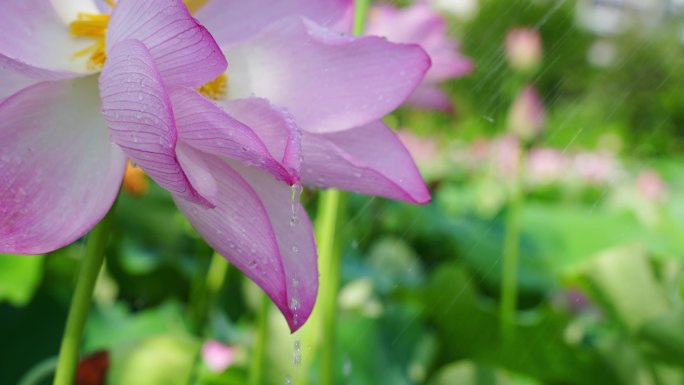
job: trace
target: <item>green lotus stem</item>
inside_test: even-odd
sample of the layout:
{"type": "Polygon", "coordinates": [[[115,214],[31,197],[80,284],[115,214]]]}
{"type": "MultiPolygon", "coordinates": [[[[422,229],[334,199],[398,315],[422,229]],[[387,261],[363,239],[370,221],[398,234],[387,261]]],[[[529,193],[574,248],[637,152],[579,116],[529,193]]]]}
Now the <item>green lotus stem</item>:
{"type": "Polygon", "coordinates": [[[320,312],[322,331],[321,364],[321,385],[330,385],[334,384],[336,372],[336,334],[337,300],[341,276],[341,257],[340,238],[336,237],[343,212],[346,207],[344,193],[337,190],[329,190],[322,193],[319,202],[319,212],[316,223],[316,236],[318,244],[320,283],[319,290],[320,312]]]}
{"type": "Polygon", "coordinates": [[[262,294],[262,297],[257,316],[258,318],[258,323],[255,341],[248,375],[249,385],[263,385],[263,382],[266,357],[266,342],[268,338],[268,316],[270,304],[270,299],[266,294],[262,294]]]}
{"type": "Polygon", "coordinates": [[[364,33],[368,12],[370,5],[370,0],[355,0],[353,34],[359,36],[364,33]]]}
{"type": "Polygon", "coordinates": [[[85,253],[78,276],[74,295],[71,303],[61,344],[53,385],[73,385],[75,373],[79,358],[79,353],[86,319],[91,306],[93,292],[95,284],[104,260],[104,252],[108,239],[112,223],[113,209],[93,228],[87,237],[85,253]]]}
{"type": "Polygon", "coordinates": [[[229,264],[227,260],[218,253],[214,252],[204,279],[198,286],[191,297],[191,313],[193,317],[195,331],[202,337],[206,324],[212,309],[215,305],[219,293],[224,284],[229,264]]]}
{"type": "MultiPolygon", "coordinates": [[[[505,235],[503,247],[503,268],[502,275],[500,311],[500,329],[503,337],[506,338],[512,334],[515,327],[515,316],[517,305],[518,287],[519,253],[520,243],[521,221],[521,213],[524,201],[524,197],[522,189],[522,172],[519,171],[512,185],[506,220],[505,235]]],[[[525,156],[525,150],[521,148],[521,153],[518,160],[519,168],[523,167],[525,156]]]]}
{"type": "MultiPolygon", "coordinates": [[[[333,385],[336,378],[336,334],[337,300],[341,278],[341,244],[338,232],[346,207],[346,197],[343,192],[336,190],[328,190],[321,194],[319,202],[319,211],[316,223],[316,237],[318,244],[320,282],[320,293],[319,297],[321,310],[322,340],[323,344],[321,351],[321,385],[333,385]]],[[[358,36],[363,34],[370,4],[370,0],[355,0],[355,9],[353,34],[358,36]]]]}

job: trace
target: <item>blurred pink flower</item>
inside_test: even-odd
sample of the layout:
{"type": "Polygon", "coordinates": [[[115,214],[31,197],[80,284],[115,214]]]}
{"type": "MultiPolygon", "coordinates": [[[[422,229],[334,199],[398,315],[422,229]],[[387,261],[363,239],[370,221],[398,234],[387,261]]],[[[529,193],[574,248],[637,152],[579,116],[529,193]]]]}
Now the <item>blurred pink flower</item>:
{"type": "Polygon", "coordinates": [[[529,28],[515,28],[508,31],[505,41],[505,48],[506,56],[512,68],[519,71],[528,72],[536,70],[541,63],[543,52],[542,41],[540,35],[536,30],[529,28]]]}
{"type": "Polygon", "coordinates": [[[496,171],[501,177],[507,179],[514,178],[518,175],[520,168],[520,158],[521,150],[520,141],[514,135],[503,135],[493,140],[490,148],[492,161],[496,171]]]}
{"type": "Polygon", "coordinates": [[[400,9],[390,5],[379,5],[371,8],[366,34],[382,36],[394,42],[417,44],[424,48],[432,61],[432,65],[423,82],[407,100],[406,104],[418,107],[448,110],[453,108],[452,102],[449,96],[438,87],[438,83],[468,74],[473,70],[473,62],[460,53],[458,41],[447,37],[447,31],[448,25],[443,17],[426,4],[415,4],[406,8],[400,9]]]}
{"type": "Polygon", "coordinates": [[[647,199],[653,202],[661,202],[667,197],[667,191],[665,183],[658,172],[652,169],[649,169],[641,171],[637,178],[637,188],[640,194],[647,199]]]}
{"type": "Polygon", "coordinates": [[[229,367],[230,367],[235,360],[236,353],[236,349],[217,341],[211,340],[205,342],[202,347],[201,353],[204,361],[208,368],[213,372],[219,373],[224,371],[229,367]]]}
{"type": "Polygon", "coordinates": [[[597,185],[613,182],[619,173],[617,162],[615,158],[612,154],[605,152],[580,152],[573,157],[572,162],[572,169],[575,175],[588,184],[597,185]]]}
{"type": "Polygon", "coordinates": [[[531,141],[541,133],[544,128],[546,119],[544,108],[537,92],[533,86],[528,85],[521,90],[509,110],[507,123],[509,131],[513,133],[525,141],[531,141]]]}
{"type": "Polygon", "coordinates": [[[429,137],[419,136],[408,130],[403,129],[397,132],[398,135],[401,141],[407,148],[418,165],[423,166],[428,166],[434,163],[438,158],[438,149],[437,142],[433,139],[429,137]]]}
{"type": "Polygon", "coordinates": [[[535,148],[529,151],[527,162],[527,166],[526,177],[530,180],[535,183],[547,184],[556,182],[562,178],[567,171],[568,159],[558,150],[551,148],[535,148]]]}

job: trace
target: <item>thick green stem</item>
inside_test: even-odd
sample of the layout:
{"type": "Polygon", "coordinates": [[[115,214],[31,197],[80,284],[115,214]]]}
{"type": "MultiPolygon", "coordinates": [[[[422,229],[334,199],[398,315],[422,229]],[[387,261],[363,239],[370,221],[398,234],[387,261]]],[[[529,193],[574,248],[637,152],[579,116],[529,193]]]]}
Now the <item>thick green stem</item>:
{"type": "Polygon", "coordinates": [[[93,292],[97,278],[104,260],[104,252],[110,232],[113,210],[112,209],[88,235],[86,241],[86,249],[79,273],[73,298],[70,307],[64,333],[61,344],[58,362],[53,385],[73,385],[75,372],[79,358],[79,352],[86,319],[91,306],[93,292]]]}
{"type": "Polygon", "coordinates": [[[341,275],[341,255],[340,240],[337,234],[342,214],[346,206],[344,194],[337,190],[329,190],[322,193],[319,202],[319,211],[316,223],[316,236],[318,244],[320,283],[319,292],[319,301],[322,331],[321,362],[321,385],[333,385],[336,375],[336,359],[335,355],[336,345],[336,333],[337,299],[341,275]]]}
{"type": "MultiPolygon", "coordinates": [[[[521,213],[524,201],[524,197],[522,189],[522,173],[519,171],[512,185],[510,199],[508,203],[508,208],[503,249],[503,265],[500,310],[500,328],[503,337],[507,338],[512,334],[515,324],[515,315],[517,306],[518,286],[518,274],[521,220],[521,213]]],[[[518,168],[522,169],[525,157],[525,152],[521,148],[521,154],[518,160],[518,168]]]]}
{"type": "Polygon", "coordinates": [[[256,332],[256,339],[254,343],[253,352],[249,373],[249,385],[262,385],[263,383],[266,354],[266,345],[268,330],[268,316],[270,304],[270,300],[268,296],[262,293],[262,298],[257,317],[258,317],[258,328],[256,332]]]}
{"type": "MultiPolygon", "coordinates": [[[[319,204],[319,210],[316,222],[316,236],[318,247],[320,283],[318,301],[322,340],[320,355],[321,362],[320,385],[333,385],[335,381],[337,370],[335,351],[336,347],[337,300],[341,278],[341,241],[338,233],[346,208],[346,197],[343,192],[336,190],[329,190],[321,193],[319,204]]],[[[370,0],[356,0],[353,34],[358,36],[363,34],[370,4],[370,0]]]]}

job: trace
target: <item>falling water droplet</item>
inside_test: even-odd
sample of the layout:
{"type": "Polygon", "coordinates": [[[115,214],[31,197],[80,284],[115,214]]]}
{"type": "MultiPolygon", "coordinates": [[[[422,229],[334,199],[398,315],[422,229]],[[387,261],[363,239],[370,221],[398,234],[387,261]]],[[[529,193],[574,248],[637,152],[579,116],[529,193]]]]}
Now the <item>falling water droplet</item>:
{"type": "MultiPolygon", "coordinates": [[[[298,213],[299,209],[301,192],[302,192],[303,188],[300,184],[296,183],[291,186],[291,214],[290,225],[294,227],[299,223],[298,213]]],[[[299,250],[295,250],[296,246],[293,246],[293,251],[296,252],[299,250]]]]}
{"type": "Polygon", "coordinates": [[[352,364],[350,358],[347,356],[346,355],[343,365],[343,374],[345,377],[349,377],[351,375],[352,369],[352,364]]]}
{"type": "Polygon", "coordinates": [[[298,367],[301,363],[302,359],[302,355],[300,339],[299,341],[298,339],[294,341],[294,347],[292,363],[293,361],[293,367],[298,367]]]}

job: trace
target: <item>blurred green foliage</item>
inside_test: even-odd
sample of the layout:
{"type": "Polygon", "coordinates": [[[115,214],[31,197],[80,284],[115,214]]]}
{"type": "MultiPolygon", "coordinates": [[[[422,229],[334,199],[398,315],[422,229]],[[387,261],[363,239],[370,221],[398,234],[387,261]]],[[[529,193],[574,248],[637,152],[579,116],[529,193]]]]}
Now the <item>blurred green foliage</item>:
{"type": "MultiPolygon", "coordinates": [[[[481,0],[478,16],[468,21],[450,18],[450,30],[477,66],[474,74],[444,84],[456,103],[456,114],[402,109],[387,119],[395,127],[407,127],[437,144],[437,164],[422,164],[435,197],[432,205],[421,207],[351,195],[348,220],[340,230],[344,248],[338,336],[338,384],[426,385],[591,385],[678,385],[684,383],[684,263],[684,176],[681,153],[684,142],[684,49],[678,33],[682,20],[667,17],[655,30],[630,29],[618,36],[599,37],[578,26],[574,1],[481,0]],[[540,90],[548,115],[546,134],[533,146],[554,148],[568,158],[588,149],[611,152],[621,166],[617,178],[601,182],[568,178],[541,185],[525,185],[526,200],[522,211],[518,310],[512,338],[500,335],[498,307],[501,287],[501,264],[509,188],[486,160],[475,159],[474,147],[503,133],[508,107],[522,81],[506,65],[502,43],[508,29],[519,26],[538,28],[544,43],[545,56],[542,68],[531,80],[540,90]],[[646,169],[653,170],[665,180],[664,198],[647,200],[638,191],[639,174],[646,169]],[[587,63],[588,50],[599,40],[609,41],[617,49],[614,64],[601,69],[587,63]]],[[[259,292],[232,267],[205,323],[196,310],[212,251],[178,212],[168,194],[154,185],[144,196],[120,195],[112,237],[85,334],[84,353],[110,351],[109,385],[244,384],[254,338],[259,292]],[[224,371],[212,372],[199,354],[203,341],[216,339],[238,350],[236,361],[224,371]]],[[[0,384],[14,384],[37,363],[55,356],[84,243],[80,242],[44,256],[0,256],[0,384]]],[[[300,336],[290,336],[281,316],[272,308],[269,326],[267,385],[317,379],[318,356],[305,358],[313,364],[309,368],[293,365],[293,344],[300,336]]],[[[316,212],[316,192],[304,191],[303,201],[310,213],[316,212]]],[[[571,175],[572,164],[563,164],[560,174],[571,175]]]]}

